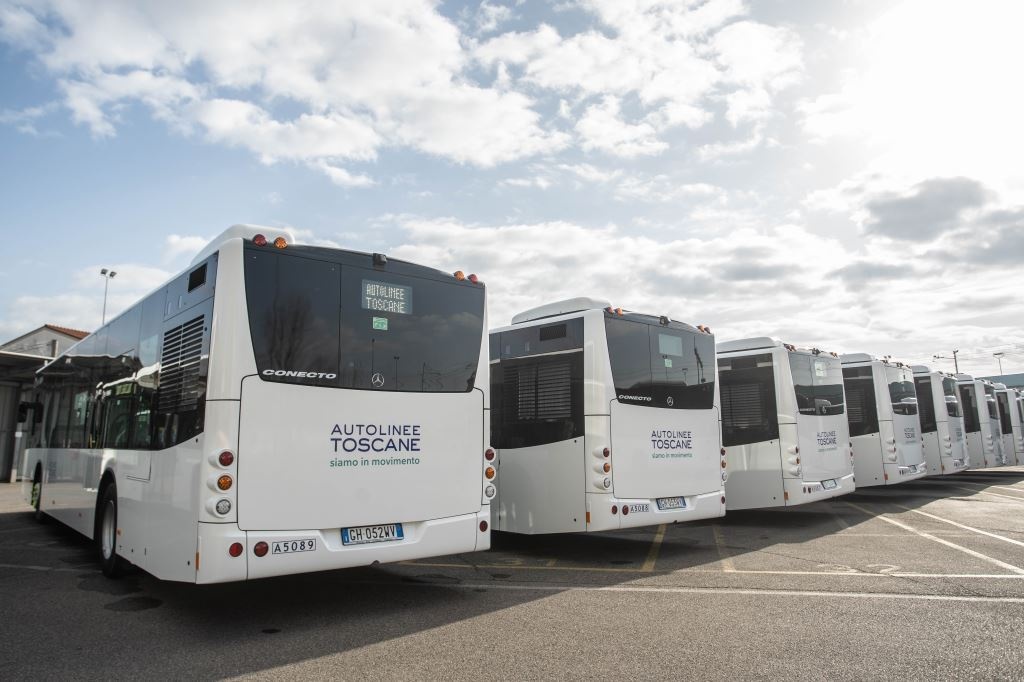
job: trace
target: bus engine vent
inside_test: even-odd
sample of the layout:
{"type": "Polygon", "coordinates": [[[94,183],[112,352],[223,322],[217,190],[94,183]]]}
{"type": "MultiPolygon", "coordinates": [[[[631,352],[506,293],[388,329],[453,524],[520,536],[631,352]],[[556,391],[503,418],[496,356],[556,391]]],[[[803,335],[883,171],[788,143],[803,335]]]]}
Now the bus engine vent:
{"type": "Polygon", "coordinates": [[[165,332],[162,349],[158,409],[162,413],[172,413],[194,409],[199,400],[202,389],[200,379],[200,368],[203,342],[204,316],[199,316],[165,332]]]}
{"type": "Polygon", "coordinates": [[[515,408],[511,415],[513,421],[541,421],[565,419],[570,418],[572,413],[571,390],[571,370],[568,360],[505,368],[504,382],[510,403],[515,408]]]}

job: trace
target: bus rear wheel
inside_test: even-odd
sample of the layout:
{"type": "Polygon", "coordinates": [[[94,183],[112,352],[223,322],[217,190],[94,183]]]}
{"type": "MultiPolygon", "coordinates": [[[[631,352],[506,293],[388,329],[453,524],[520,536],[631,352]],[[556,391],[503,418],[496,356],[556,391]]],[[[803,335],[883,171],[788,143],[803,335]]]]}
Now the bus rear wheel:
{"type": "Polygon", "coordinates": [[[125,560],[118,556],[116,551],[117,541],[117,499],[116,484],[111,483],[104,488],[98,510],[98,515],[96,539],[103,574],[110,578],[117,578],[122,574],[126,566],[125,560]]]}

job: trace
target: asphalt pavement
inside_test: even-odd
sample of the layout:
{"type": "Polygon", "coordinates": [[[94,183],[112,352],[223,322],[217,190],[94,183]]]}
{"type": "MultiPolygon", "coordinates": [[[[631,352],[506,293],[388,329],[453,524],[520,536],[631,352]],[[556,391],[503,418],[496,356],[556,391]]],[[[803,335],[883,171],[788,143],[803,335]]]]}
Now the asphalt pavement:
{"type": "Polygon", "coordinates": [[[90,542],[55,522],[35,523],[16,486],[0,485],[0,679],[297,679],[737,679],[1022,679],[1024,668],[1024,468],[1004,468],[861,490],[842,498],[789,509],[735,512],[715,522],[671,525],[604,534],[530,537],[495,534],[491,551],[407,563],[223,585],[200,586],[161,582],[135,568],[117,582],[102,577],[90,542]]]}

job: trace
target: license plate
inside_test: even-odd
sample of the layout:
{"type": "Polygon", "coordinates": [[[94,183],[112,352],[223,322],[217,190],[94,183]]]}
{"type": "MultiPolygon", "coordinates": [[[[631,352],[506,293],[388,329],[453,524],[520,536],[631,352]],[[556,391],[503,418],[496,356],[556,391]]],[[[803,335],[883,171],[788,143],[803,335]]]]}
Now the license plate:
{"type": "Polygon", "coordinates": [[[400,540],[405,539],[401,523],[393,524],[374,525],[341,529],[343,545],[351,545],[400,540]]]}
{"type": "Polygon", "coordinates": [[[837,481],[833,479],[821,481],[822,489],[828,490],[832,490],[837,488],[837,481]]]}
{"type": "Polygon", "coordinates": [[[303,539],[301,540],[296,540],[276,541],[272,543],[272,555],[312,551],[316,550],[316,539],[303,539]]]}
{"type": "Polygon", "coordinates": [[[659,510],[684,509],[686,508],[686,502],[684,497],[669,497],[667,498],[659,498],[656,500],[657,506],[659,510]]]}

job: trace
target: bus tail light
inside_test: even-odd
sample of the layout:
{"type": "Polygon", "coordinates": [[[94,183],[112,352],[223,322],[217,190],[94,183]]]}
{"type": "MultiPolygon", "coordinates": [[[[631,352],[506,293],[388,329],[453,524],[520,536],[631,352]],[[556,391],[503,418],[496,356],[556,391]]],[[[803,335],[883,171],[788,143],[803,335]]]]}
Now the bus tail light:
{"type": "Polygon", "coordinates": [[[220,516],[226,516],[231,510],[232,506],[231,501],[225,498],[222,498],[217,500],[211,505],[207,507],[209,510],[212,505],[212,511],[220,516]]]}
{"type": "Polygon", "coordinates": [[[618,509],[617,505],[613,505],[611,508],[611,511],[612,515],[616,515],[618,513],[618,509]]]}
{"type": "Polygon", "coordinates": [[[479,528],[481,532],[485,532],[488,530],[489,526],[488,522],[485,520],[481,520],[479,524],[479,528]]]}
{"type": "Polygon", "coordinates": [[[488,484],[484,490],[485,498],[492,499],[496,493],[496,489],[494,485],[488,484]]]}
{"type": "Polygon", "coordinates": [[[229,475],[225,474],[218,477],[217,482],[217,486],[219,490],[223,491],[227,491],[232,487],[233,483],[233,479],[229,475]]]}
{"type": "Polygon", "coordinates": [[[479,279],[477,275],[475,274],[469,274],[467,278],[471,283],[475,284],[479,283],[479,279]]]}
{"type": "Polygon", "coordinates": [[[612,482],[610,478],[609,477],[605,477],[602,482],[603,488],[607,490],[611,488],[612,482]]]}
{"type": "Polygon", "coordinates": [[[496,469],[492,466],[487,466],[484,472],[485,478],[488,480],[493,480],[496,475],[496,469]]]}
{"type": "Polygon", "coordinates": [[[254,546],[254,554],[258,557],[262,557],[266,555],[269,551],[269,547],[267,543],[263,541],[259,541],[254,546]]]}
{"type": "Polygon", "coordinates": [[[488,448],[484,453],[484,457],[487,462],[491,462],[495,460],[496,454],[492,448],[488,448]]]}
{"type": "Polygon", "coordinates": [[[622,509],[622,515],[624,516],[628,515],[629,511],[629,505],[627,504],[623,504],[622,509]]]}
{"type": "Polygon", "coordinates": [[[609,458],[611,453],[610,448],[606,447],[602,449],[602,456],[605,458],[609,458]]]}
{"type": "Polygon", "coordinates": [[[232,557],[238,557],[242,554],[244,549],[242,544],[239,542],[235,542],[230,545],[229,550],[229,555],[232,557]]]}
{"type": "Polygon", "coordinates": [[[225,450],[220,453],[217,458],[218,463],[223,467],[227,467],[231,466],[234,462],[234,455],[231,451],[225,450]]]}
{"type": "Polygon", "coordinates": [[[252,241],[256,246],[261,247],[266,246],[267,242],[267,238],[262,234],[258,234],[253,237],[252,241]]]}
{"type": "Polygon", "coordinates": [[[611,466],[610,462],[605,462],[602,468],[604,473],[610,473],[611,469],[611,466]]]}

